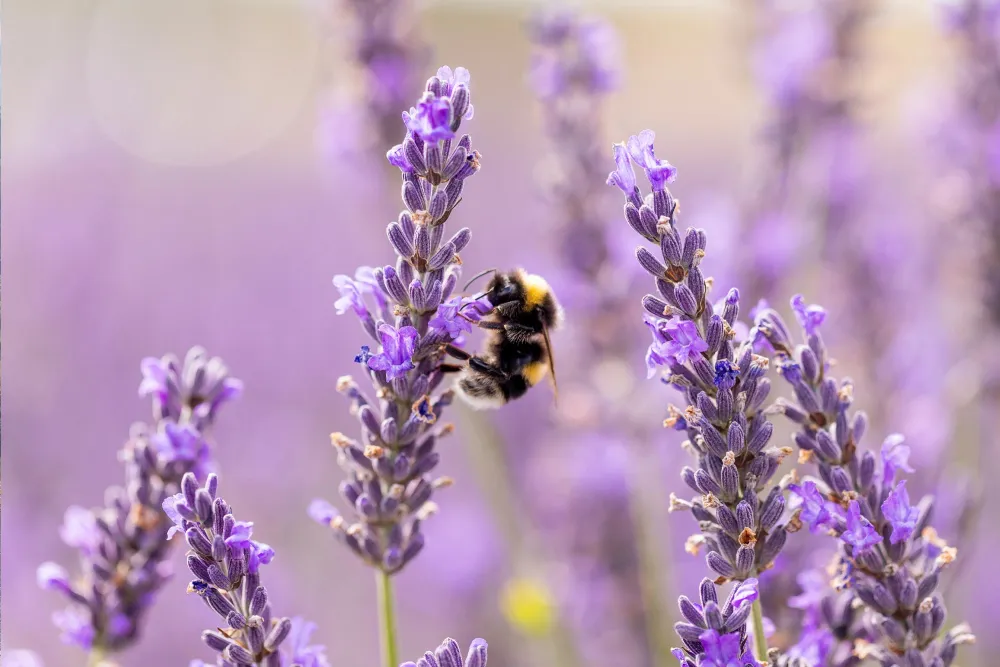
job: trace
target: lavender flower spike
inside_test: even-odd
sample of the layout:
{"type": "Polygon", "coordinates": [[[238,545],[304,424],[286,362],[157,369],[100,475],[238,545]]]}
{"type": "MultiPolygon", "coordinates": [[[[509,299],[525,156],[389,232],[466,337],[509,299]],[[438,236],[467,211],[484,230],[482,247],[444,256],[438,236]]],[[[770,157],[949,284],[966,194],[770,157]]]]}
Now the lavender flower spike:
{"type": "MultiPolygon", "coordinates": [[[[651,377],[660,366],[665,369],[663,381],[680,392],[687,404],[684,409],[670,406],[666,427],[686,432],[690,439],[683,444],[696,458],[697,468],[684,467],[681,478],[698,495],[688,501],[672,496],[671,510],[691,510],[702,532],[688,541],[693,554],[706,545],[708,567],[723,579],[747,580],[770,567],[786,541],[786,528],[782,520],[786,500],[780,487],[768,487],[781,461],[792,449],[768,447],[773,428],[762,408],[770,389],[767,358],[754,354],[752,340],[736,340],[740,295],[735,288],[713,305],[709,300],[710,282],[699,267],[707,249],[705,231],[691,228],[681,235],[676,226],[679,205],[665,185],[676,176],[672,166],[653,155],[653,132],[647,130],[627,141],[629,159],[645,170],[653,191],[643,201],[638,188],[626,194],[625,217],[643,238],[658,243],[659,258],[642,245],[635,252],[640,265],[653,276],[657,294],[644,297],[641,313],[654,338],[646,357],[651,377]],[[655,221],[643,227],[641,220],[655,221]]],[[[624,161],[621,147],[615,147],[616,167],[608,182],[619,187],[634,182],[632,165],[624,161]]]]}
{"type": "Polygon", "coordinates": [[[674,648],[672,653],[682,667],[758,667],[758,663],[748,648],[747,621],[750,616],[752,602],[758,598],[757,581],[753,578],[735,586],[724,604],[719,603],[715,586],[711,580],[705,578],[700,584],[700,604],[695,604],[684,595],[679,598],[680,613],[684,620],[675,624],[675,631],[683,644],[683,648],[674,648]]]}
{"type": "Polygon", "coordinates": [[[933,500],[930,496],[911,506],[905,481],[896,481],[897,473],[910,470],[900,436],[891,436],[882,447],[881,474],[874,452],[860,450],[867,422],[864,412],[850,412],[855,390],[849,378],[838,383],[830,374],[831,366],[820,328],[826,313],[816,305],[807,307],[798,295],[791,302],[802,329],[804,342],[794,346],[787,325],[775,310],[767,308],[758,311],[752,336],[764,338],[775,350],[781,373],[795,393],[795,405],[780,399],[771,411],[783,414],[801,428],[794,438],[801,451],[800,460],[815,462],[820,478],[805,483],[816,491],[814,500],[805,499],[795,518],[819,516],[814,503],[825,498],[825,526],[839,541],[839,574],[833,586],[850,589],[864,605],[873,636],[855,642],[854,655],[874,658],[887,667],[906,657],[906,664],[950,667],[960,645],[975,639],[966,625],[958,625],[942,635],[946,614],[941,594],[936,591],[942,570],[957,558],[957,550],[941,541],[930,524],[933,500]]]}
{"type": "Polygon", "coordinates": [[[145,615],[165,581],[171,576],[169,519],[160,508],[165,499],[181,490],[181,482],[185,475],[204,475],[211,466],[211,451],[205,434],[216,418],[219,407],[239,394],[243,384],[230,376],[224,363],[219,358],[208,358],[202,348],[192,348],[182,366],[173,355],[143,360],[141,368],[144,377],[139,392],[152,397],[155,425],[134,424],[129,439],[119,457],[125,468],[125,485],[111,487],[106,491],[104,508],[92,510],[74,506],[67,510],[61,533],[62,540],[80,552],[81,574],[73,578],[62,566],[49,562],[38,567],[38,583],[42,588],[56,591],[70,599],[70,607],[52,616],[65,641],[99,656],[122,650],[137,642],[145,615]]]}
{"type": "MultiPolygon", "coordinates": [[[[163,509],[173,522],[176,530],[183,533],[190,549],[187,555],[188,566],[195,577],[187,591],[197,593],[223,620],[225,625],[212,624],[217,628],[203,632],[202,639],[209,647],[218,652],[217,665],[258,665],[262,667],[281,667],[287,665],[308,665],[315,667],[327,665],[322,646],[305,647],[313,626],[303,626],[301,619],[273,618],[266,588],[262,585],[260,568],[273,560],[274,549],[251,538],[253,524],[235,520],[229,505],[218,494],[218,477],[210,474],[202,487],[190,472],[182,479],[181,492],[163,501],[163,509]],[[286,642],[298,625],[295,639],[286,642]]],[[[206,665],[198,660],[192,665],[206,665]]]]}
{"type": "Polygon", "coordinates": [[[440,389],[446,368],[442,367],[445,344],[461,344],[461,334],[470,329],[465,320],[477,320],[476,304],[455,294],[460,274],[459,254],[471,240],[469,229],[460,229],[448,238],[445,225],[461,198],[466,179],[479,169],[479,154],[472,149],[470,136],[458,134],[463,120],[472,117],[469,72],[463,68],[442,68],[427,83],[423,97],[402,117],[407,130],[403,142],[389,152],[389,161],[401,169],[404,210],[385,232],[396,257],[394,264],[368,271],[359,268],[356,281],[342,275],[335,281],[342,295],[337,312],[354,312],[374,345],[364,344],[355,358],[371,382],[373,401],[349,375],[338,380],[338,391],[347,396],[360,423],[360,441],[336,432],[332,437],[339,463],[349,476],[339,489],[354,516],[349,522],[328,502],[318,499],[309,508],[310,517],[333,530],[335,536],[368,564],[388,575],[400,571],[423,549],[422,521],[436,509],[431,496],[451,480],[431,477],[440,457],[435,450],[436,441],[454,429],[440,421],[444,408],[452,401],[453,391],[440,389]]]}
{"type": "Polygon", "coordinates": [[[446,638],[433,653],[428,651],[417,662],[409,661],[402,663],[399,667],[487,667],[487,642],[481,638],[474,639],[470,646],[463,663],[460,647],[454,639],[446,638]]]}

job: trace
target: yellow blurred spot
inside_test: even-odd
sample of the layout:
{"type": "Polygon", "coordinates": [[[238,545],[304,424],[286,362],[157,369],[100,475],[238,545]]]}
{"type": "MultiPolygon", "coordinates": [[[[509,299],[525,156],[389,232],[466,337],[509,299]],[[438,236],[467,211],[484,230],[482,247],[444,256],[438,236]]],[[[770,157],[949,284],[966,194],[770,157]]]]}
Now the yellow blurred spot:
{"type": "Polygon", "coordinates": [[[522,578],[515,578],[507,583],[501,593],[500,603],[502,612],[509,623],[522,634],[538,637],[550,634],[555,621],[555,606],[550,592],[546,586],[540,582],[522,578]]]}

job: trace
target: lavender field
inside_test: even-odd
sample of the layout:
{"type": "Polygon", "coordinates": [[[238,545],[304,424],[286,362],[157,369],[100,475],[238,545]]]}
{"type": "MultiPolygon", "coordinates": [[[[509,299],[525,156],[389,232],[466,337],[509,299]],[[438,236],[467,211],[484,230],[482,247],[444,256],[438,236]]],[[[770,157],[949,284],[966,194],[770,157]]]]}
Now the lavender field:
{"type": "Polygon", "coordinates": [[[7,0],[3,6],[2,533],[2,666],[487,667],[640,667],[990,667],[997,656],[995,576],[1000,435],[1000,1],[863,0],[539,3],[384,0],[91,0],[7,0]]]}

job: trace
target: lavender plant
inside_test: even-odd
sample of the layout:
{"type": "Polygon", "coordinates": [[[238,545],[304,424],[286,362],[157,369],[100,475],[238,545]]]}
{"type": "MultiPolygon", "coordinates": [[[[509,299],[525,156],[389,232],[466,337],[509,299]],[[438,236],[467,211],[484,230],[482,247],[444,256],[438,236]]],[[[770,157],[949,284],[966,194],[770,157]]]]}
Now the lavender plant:
{"type": "MultiPolygon", "coordinates": [[[[203,631],[202,640],[219,654],[215,664],[221,667],[252,665],[264,667],[328,667],[323,646],[307,645],[313,626],[300,619],[273,618],[267,590],[261,583],[261,566],[271,563],[275,552],[269,545],[252,540],[253,523],[236,520],[228,503],[218,496],[218,476],[209,474],[204,485],[200,487],[194,474],[186,472],[181,482],[181,491],[163,501],[162,509],[173,523],[168,532],[168,537],[177,532],[183,533],[188,547],[187,564],[195,579],[188,587],[225,621],[225,628],[203,631]]],[[[197,660],[192,662],[192,667],[207,667],[208,663],[197,660]]]]}
{"type": "Polygon", "coordinates": [[[740,583],[732,589],[725,603],[720,605],[715,584],[707,578],[702,580],[699,591],[700,605],[681,595],[678,601],[683,621],[675,624],[675,631],[685,647],[673,649],[672,653],[682,667],[758,667],[758,662],[748,648],[747,622],[750,616],[754,601],[758,598],[757,580],[749,579],[740,583]]]}
{"type": "Polygon", "coordinates": [[[333,279],[342,296],[336,305],[339,314],[352,310],[376,346],[362,345],[354,361],[362,367],[374,389],[374,402],[349,375],[339,379],[338,390],[348,398],[361,427],[360,442],[338,432],[332,436],[339,463],[349,477],[340,486],[340,494],[352,508],[353,521],[349,522],[325,500],[315,500],[308,510],[311,518],[331,528],[337,538],[377,572],[383,652],[386,667],[397,666],[390,576],[402,570],[420,551],[425,543],[420,524],[437,508],[431,500],[435,491],[450,484],[450,479],[431,477],[441,457],[435,448],[438,439],[451,433],[454,427],[441,421],[444,408],[453,400],[453,390],[440,388],[448,367],[443,362],[445,345],[458,343],[480,314],[477,304],[454,293],[460,274],[460,255],[472,236],[466,227],[445,239],[445,224],[461,199],[466,179],[479,170],[479,158],[468,135],[457,136],[462,120],[472,118],[468,70],[443,67],[427,83],[425,93],[411,110],[403,113],[406,137],[386,154],[390,163],[401,170],[404,211],[385,230],[396,257],[394,264],[372,269],[361,267],[353,279],[342,274],[333,279]]]}
{"type": "Polygon", "coordinates": [[[940,539],[930,524],[933,499],[928,496],[911,505],[905,480],[898,480],[899,472],[914,472],[908,463],[909,449],[898,434],[890,436],[882,445],[879,459],[870,451],[858,451],[868,422],[863,411],[850,412],[855,391],[849,378],[839,382],[829,374],[831,364],[820,331],[826,317],[825,310],[796,296],[791,303],[804,334],[804,344],[795,345],[781,315],[769,308],[756,313],[754,336],[763,338],[775,351],[781,375],[795,391],[795,404],[779,398],[770,411],[783,415],[801,428],[794,437],[803,461],[815,462],[819,476],[788,487],[796,496],[794,520],[816,531],[824,530],[839,539],[839,560],[835,587],[849,589],[865,609],[865,621],[870,638],[855,638],[854,653],[862,659],[870,657],[889,667],[905,660],[907,665],[946,667],[954,661],[959,645],[975,640],[967,625],[961,623],[942,635],[947,613],[937,588],[942,570],[956,559],[957,551],[940,539]]]}
{"type": "MultiPolygon", "coordinates": [[[[567,457],[584,456],[593,466],[593,456],[608,459],[620,457],[621,441],[633,435],[635,410],[627,389],[610,392],[592,382],[592,369],[624,369],[619,375],[628,376],[626,360],[634,342],[616,326],[631,306],[629,291],[632,274],[616,267],[606,192],[599,187],[605,178],[603,158],[603,110],[607,96],[619,86],[618,37],[607,22],[562,9],[534,15],[527,28],[533,45],[530,80],[540,106],[548,147],[541,166],[541,189],[551,204],[551,220],[566,285],[587,295],[567,300],[567,313],[577,346],[559,353],[562,408],[558,414],[559,438],[549,430],[510,457],[532,472],[551,467],[565,472],[567,457]],[[595,450],[592,455],[581,454],[584,448],[595,450]],[[565,443],[565,452],[556,443],[565,443]]],[[[562,616],[581,619],[574,639],[584,659],[595,664],[611,659],[640,664],[669,660],[669,646],[655,646],[662,638],[658,599],[645,593],[656,585],[644,586],[636,498],[630,496],[626,471],[597,487],[584,475],[569,480],[560,493],[526,493],[527,497],[543,499],[547,507],[532,507],[536,520],[546,522],[546,533],[561,564],[568,563],[574,593],[566,598],[562,616]],[[602,632],[590,632],[583,619],[599,618],[602,632]]],[[[553,475],[540,473],[541,483],[550,490],[553,475]]]]}
{"type": "MultiPolygon", "coordinates": [[[[397,139],[399,111],[419,89],[420,72],[425,65],[427,48],[421,41],[417,28],[415,3],[410,0],[338,0],[333,3],[347,17],[349,29],[346,41],[349,46],[349,57],[356,68],[360,78],[359,114],[363,122],[362,133],[370,139],[370,145],[360,146],[363,151],[374,147],[390,145],[397,139]]],[[[331,119],[327,122],[342,124],[343,118],[331,119]]]]}
{"type": "MultiPolygon", "coordinates": [[[[780,485],[768,487],[782,460],[792,449],[767,447],[774,429],[762,409],[770,390],[767,358],[754,353],[752,340],[737,340],[739,293],[735,288],[713,306],[707,299],[711,283],[699,268],[708,242],[703,230],[689,228],[682,238],[677,229],[678,203],[666,186],[676,176],[676,168],[654,155],[654,132],[647,130],[614,147],[616,168],[607,179],[626,196],[625,219],[640,236],[658,246],[661,259],[641,245],[635,254],[642,267],[653,276],[658,294],[643,297],[644,319],[654,338],[645,358],[650,378],[665,366],[663,381],[683,394],[687,405],[683,410],[671,405],[664,426],[686,432],[689,439],[683,445],[697,460],[697,469],[685,467],[680,477],[698,496],[689,501],[671,496],[671,510],[690,510],[698,521],[700,532],[689,539],[688,548],[693,553],[707,546],[706,564],[723,579],[748,580],[770,567],[788,538],[783,518],[785,499],[780,485]],[[636,184],[633,162],[644,170],[653,191],[643,199],[636,184]]],[[[760,604],[754,604],[755,647],[759,659],[767,659],[760,604]]]]}
{"type": "Polygon", "coordinates": [[[401,664],[400,667],[487,667],[487,642],[480,638],[474,639],[468,650],[464,663],[459,645],[454,639],[446,638],[437,648],[434,652],[427,651],[417,662],[408,661],[401,664]]]}
{"type": "Polygon", "coordinates": [[[138,392],[153,399],[154,425],[137,424],[132,427],[129,439],[119,457],[125,468],[125,485],[108,487],[103,508],[90,510],[74,505],[67,510],[60,534],[64,542],[80,551],[80,574],[72,580],[66,568],[49,561],[37,568],[40,587],[63,594],[71,605],[52,616],[65,642],[89,651],[93,665],[99,663],[106,655],[123,650],[139,640],[144,618],[162,585],[171,576],[169,522],[160,507],[164,499],[177,492],[185,474],[205,474],[211,466],[211,451],[206,435],[222,405],[239,395],[243,384],[231,376],[220,358],[209,358],[203,349],[196,347],[189,351],[182,365],[173,355],[144,359],[141,366],[144,378],[138,392]]]}

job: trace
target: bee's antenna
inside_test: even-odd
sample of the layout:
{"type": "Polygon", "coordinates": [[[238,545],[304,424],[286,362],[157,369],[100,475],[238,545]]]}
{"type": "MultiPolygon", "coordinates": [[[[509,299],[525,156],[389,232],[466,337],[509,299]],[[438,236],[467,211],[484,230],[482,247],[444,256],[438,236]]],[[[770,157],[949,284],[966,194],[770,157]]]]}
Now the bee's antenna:
{"type": "Polygon", "coordinates": [[[482,277],[490,273],[497,273],[497,268],[492,268],[483,271],[477,274],[468,281],[463,288],[463,292],[467,290],[471,284],[475,282],[482,277]]]}

